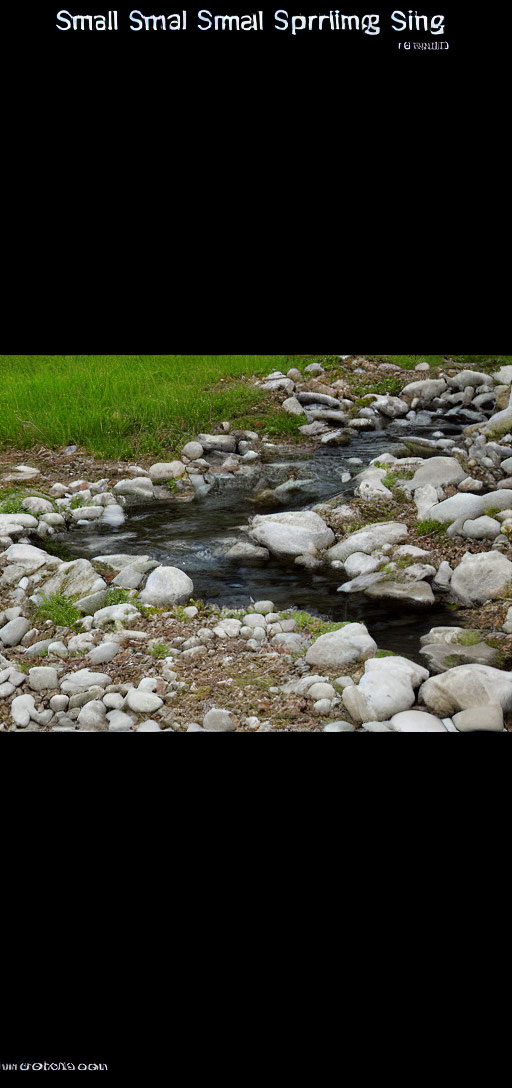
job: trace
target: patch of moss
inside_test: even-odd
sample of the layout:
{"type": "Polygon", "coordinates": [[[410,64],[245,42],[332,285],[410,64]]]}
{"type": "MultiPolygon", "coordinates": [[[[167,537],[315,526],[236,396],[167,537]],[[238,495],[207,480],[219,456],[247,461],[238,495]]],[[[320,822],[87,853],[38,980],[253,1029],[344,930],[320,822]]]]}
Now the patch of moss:
{"type": "Polygon", "coordinates": [[[375,656],[375,657],[379,659],[383,658],[396,656],[393,652],[389,651],[382,650],[378,650],[375,656]]]}
{"type": "Polygon", "coordinates": [[[461,634],[457,640],[458,644],[465,646],[472,646],[477,644],[482,641],[482,634],[475,630],[468,630],[461,634]]]}

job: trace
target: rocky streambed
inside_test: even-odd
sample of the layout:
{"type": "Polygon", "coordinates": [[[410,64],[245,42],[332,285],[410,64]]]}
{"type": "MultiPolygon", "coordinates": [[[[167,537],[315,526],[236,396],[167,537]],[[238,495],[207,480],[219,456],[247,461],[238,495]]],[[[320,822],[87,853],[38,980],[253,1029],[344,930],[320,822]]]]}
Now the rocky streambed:
{"type": "Polygon", "coordinates": [[[234,432],[227,421],[216,435],[201,435],[183,448],[180,460],[151,466],[130,466],[122,478],[44,480],[38,467],[18,465],[3,480],[28,488],[18,510],[0,514],[0,712],[3,730],[82,731],[445,731],[504,730],[512,710],[511,638],[512,572],[509,532],[512,527],[512,411],[496,411],[510,396],[511,375],[459,371],[405,382],[400,392],[355,397],[350,391],[350,374],[365,373],[365,361],[341,356],[344,376],[335,380],[316,365],[309,374],[270,375],[265,384],[282,399],[282,411],[303,415],[303,447],[281,446],[249,431],[234,432]]]}

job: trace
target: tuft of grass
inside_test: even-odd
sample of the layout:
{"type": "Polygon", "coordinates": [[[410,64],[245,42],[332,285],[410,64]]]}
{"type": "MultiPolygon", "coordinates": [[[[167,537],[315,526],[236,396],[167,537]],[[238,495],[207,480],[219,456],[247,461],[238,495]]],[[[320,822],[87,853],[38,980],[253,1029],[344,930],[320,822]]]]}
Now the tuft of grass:
{"type": "Polygon", "coordinates": [[[82,618],[82,614],[75,606],[72,600],[60,594],[54,594],[49,597],[44,599],[36,608],[35,614],[38,618],[51,620],[55,626],[60,626],[67,627],[72,625],[82,618]]]}
{"type": "Polygon", "coordinates": [[[348,625],[349,621],[338,623],[323,620],[319,617],[315,616],[303,611],[293,611],[293,612],[281,615],[283,619],[294,619],[297,625],[297,629],[310,635],[315,638],[331,632],[339,630],[348,625]]]}
{"type": "Polygon", "coordinates": [[[172,651],[170,647],[165,643],[160,643],[147,650],[147,653],[157,659],[162,659],[166,658],[171,655],[172,651]]]}
{"type": "Polygon", "coordinates": [[[427,519],[417,523],[416,527],[416,531],[419,536],[425,536],[443,534],[446,530],[446,525],[433,519],[427,519]]]}
{"type": "Polygon", "coordinates": [[[396,656],[393,652],[389,651],[382,650],[378,650],[375,656],[378,659],[389,657],[396,656]]]}
{"type": "Polygon", "coordinates": [[[70,504],[70,509],[77,509],[82,507],[86,505],[89,500],[85,499],[82,494],[78,493],[71,499],[70,504]]]}
{"type": "Polygon", "coordinates": [[[129,602],[131,599],[129,590],[121,587],[114,587],[109,589],[106,595],[104,607],[109,607],[129,602]]]}

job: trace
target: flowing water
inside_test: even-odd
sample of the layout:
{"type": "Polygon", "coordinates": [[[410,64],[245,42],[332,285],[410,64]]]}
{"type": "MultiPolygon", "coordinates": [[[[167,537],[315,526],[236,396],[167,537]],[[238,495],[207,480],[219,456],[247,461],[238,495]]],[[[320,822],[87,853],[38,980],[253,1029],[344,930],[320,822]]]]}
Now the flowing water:
{"type": "MultiPolygon", "coordinates": [[[[256,505],[250,501],[240,478],[223,476],[217,488],[200,501],[185,502],[178,499],[128,507],[126,523],[118,530],[82,527],[55,539],[64,545],[71,557],[91,557],[111,553],[146,554],[164,564],[180,567],[193,579],[195,599],[236,608],[246,607],[253,600],[271,599],[279,609],[294,607],[339,622],[350,620],[364,622],[381,649],[399,653],[421,662],[419,654],[420,637],[435,626],[453,626],[453,614],[442,602],[421,611],[373,601],[361,594],[338,594],[337,588],[343,580],[338,572],[311,572],[273,558],[262,564],[228,559],[226,541],[248,540],[242,531],[254,514],[274,513],[279,508],[256,505]]],[[[310,490],[282,508],[289,510],[310,506],[345,492],[348,502],[354,493],[354,481],[341,483],[341,476],[349,470],[354,476],[364,467],[348,465],[349,458],[358,457],[366,464],[385,450],[392,451],[395,441],[390,429],[358,435],[347,447],[319,449],[312,454],[279,448],[270,464],[263,465],[263,472],[272,487],[288,479],[291,471],[300,479],[311,481],[310,490]]],[[[411,428],[411,433],[427,436],[439,428],[449,435],[457,433],[455,428],[444,427],[436,418],[434,428],[411,428]]]]}

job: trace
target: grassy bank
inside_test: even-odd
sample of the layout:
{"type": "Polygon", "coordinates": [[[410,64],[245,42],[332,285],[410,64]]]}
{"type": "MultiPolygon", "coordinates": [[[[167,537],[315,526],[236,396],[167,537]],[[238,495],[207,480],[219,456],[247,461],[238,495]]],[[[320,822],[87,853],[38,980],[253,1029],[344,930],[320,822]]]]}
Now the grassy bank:
{"type": "Polygon", "coordinates": [[[237,425],[265,429],[270,433],[283,433],[296,428],[296,420],[274,410],[267,394],[240,379],[254,375],[264,375],[274,368],[285,370],[296,364],[296,357],[277,355],[187,356],[161,355],[23,356],[0,356],[0,444],[29,448],[36,443],[51,448],[73,443],[83,446],[99,456],[123,459],[146,454],[163,455],[180,449],[184,441],[226,419],[237,425]]]}
{"type": "MultiPolygon", "coordinates": [[[[237,355],[227,356],[159,355],[0,356],[0,447],[13,446],[26,450],[38,444],[51,449],[75,443],[100,457],[122,460],[148,456],[164,459],[179,451],[186,440],[224,420],[274,436],[295,435],[303,419],[282,412],[269,394],[257,388],[247,379],[268,374],[271,369],[288,370],[292,365],[301,368],[314,359],[325,359],[326,369],[342,372],[338,356],[237,355]]],[[[446,364],[448,357],[466,366],[481,367],[512,362],[512,356],[366,356],[371,360],[396,363],[406,371],[427,360],[433,368],[446,364]]],[[[383,373],[382,389],[369,379],[354,376],[354,391],[361,396],[372,391],[400,391],[401,383],[383,373]]]]}

